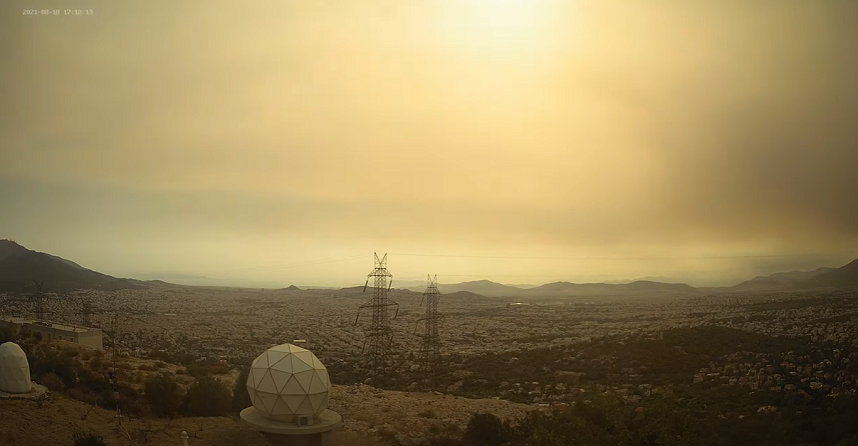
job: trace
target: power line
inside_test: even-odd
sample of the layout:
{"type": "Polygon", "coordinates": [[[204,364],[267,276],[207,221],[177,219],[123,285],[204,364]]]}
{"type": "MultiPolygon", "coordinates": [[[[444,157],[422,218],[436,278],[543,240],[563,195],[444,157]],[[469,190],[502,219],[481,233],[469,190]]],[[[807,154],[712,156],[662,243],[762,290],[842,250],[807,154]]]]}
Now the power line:
{"type": "Polygon", "coordinates": [[[776,258],[805,257],[830,255],[834,254],[832,253],[779,254],[739,255],[721,255],[699,256],[687,255],[665,256],[585,256],[563,257],[521,256],[493,255],[472,255],[450,254],[432,254],[410,253],[390,253],[390,255],[421,257],[466,258],[509,259],[546,260],[643,260],[666,259],[724,259],[747,258],[776,258]]]}
{"type": "Polygon", "coordinates": [[[272,264],[256,267],[239,269],[223,270],[214,272],[204,273],[208,276],[221,275],[238,272],[249,272],[288,268],[301,266],[336,262],[361,259],[366,259],[366,255],[362,254],[348,257],[332,259],[323,259],[281,264],[272,264]]]}

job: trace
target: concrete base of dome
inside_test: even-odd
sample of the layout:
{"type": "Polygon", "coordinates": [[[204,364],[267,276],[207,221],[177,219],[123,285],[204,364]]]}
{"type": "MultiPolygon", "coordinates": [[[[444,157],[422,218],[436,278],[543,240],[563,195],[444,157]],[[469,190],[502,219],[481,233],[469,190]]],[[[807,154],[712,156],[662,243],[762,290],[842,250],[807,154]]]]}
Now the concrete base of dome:
{"type": "Polygon", "coordinates": [[[299,426],[293,423],[280,422],[265,418],[258,413],[254,407],[249,407],[241,411],[240,416],[242,422],[249,427],[262,433],[268,440],[272,444],[294,446],[331,446],[331,432],[342,425],[342,416],[328,408],[315,417],[313,426],[299,426]]]}
{"type": "Polygon", "coordinates": [[[32,387],[29,392],[21,393],[11,393],[0,391],[0,399],[24,399],[37,400],[46,397],[48,392],[47,388],[41,385],[36,383],[31,383],[32,387]]]}

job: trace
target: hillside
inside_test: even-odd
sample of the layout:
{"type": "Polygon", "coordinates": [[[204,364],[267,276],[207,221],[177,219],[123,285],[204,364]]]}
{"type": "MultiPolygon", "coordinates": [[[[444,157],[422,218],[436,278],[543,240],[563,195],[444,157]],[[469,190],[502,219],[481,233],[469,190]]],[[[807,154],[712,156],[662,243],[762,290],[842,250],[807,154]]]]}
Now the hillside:
{"type": "Polygon", "coordinates": [[[822,273],[806,282],[808,285],[815,286],[842,288],[858,288],[858,259],[857,259],[844,266],[839,268],[822,273]]]}
{"type": "Polygon", "coordinates": [[[753,279],[741,283],[731,288],[738,290],[775,290],[786,289],[804,286],[805,282],[818,276],[834,270],[834,268],[827,268],[823,267],[812,271],[801,272],[803,271],[780,272],[766,276],[758,276],[753,279]]]}
{"type": "Polygon", "coordinates": [[[142,286],[133,283],[129,280],[116,278],[87,269],[71,261],[56,256],[27,249],[10,240],[0,240],[0,292],[34,292],[33,282],[44,282],[44,292],[68,291],[74,289],[115,290],[142,288],[142,286]]]}
{"type": "Polygon", "coordinates": [[[543,285],[532,289],[522,290],[522,296],[537,297],[556,297],[576,295],[580,296],[619,295],[649,293],[692,293],[698,291],[694,287],[681,283],[665,283],[649,281],[637,281],[626,284],[586,283],[555,282],[543,285]]]}
{"type": "Polygon", "coordinates": [[[513,286],[505,285],[487,280],[479,280],[477,281],[472,281],[455,284],[441,284],[438,286],[440,293],[451,293],[459,291],[466,291],[472,293],[490,297],[498,297],[517,296],[524,290],[513,286]]]}
{"type": "MultiPolygon", "coordinates": [[[[137,413],[121,420],[124,431],[119,429],[114,412],[105,408],[92,406],[71,397],[90,399],[91,394],[77,388],[59,392],[50,392],[48,399],[40,404],[36,401],[0,398],[0,444],[25,445],[53,445],[71,444],[72,433],[80,429],[91,431],[103,437],[108,445],[130,444],[129,437],[141,445],[181,445],[180,435],[183,430],[188,432],[191,444],[196,446],[243,445],[251,446],[268,444],[260,434],[242,426],[235,415],[227,417],[178,417],[171,420],[154,417],[144,410],[142,414],[128,410],[122,413],[137,413]]],[[[343,427],[334,432],[334,444],[358,446],[389,445],[395,436],[413,440],[415,444],[424,444],[427,437],[459,438],[473,413],[488,412],[509,420],[519,419],[536,407],[497,399],[473,399],[435,393],[384,390],[362,384],[331,386],[330,408],[343,416],[343,427]]],[[[154,360],[120,355],[117,364],[117,379],[142,392],[144,380],[157,374],[167,374],[185,390],[194,380],[183,367],[154,360]]],[[[55,351],[76,358],[80,368],[91,371],[100,376],[105,373],[113,362],[110,352],[93,352],[78,345],[62,341],[49,341],[38,344],[38,351],[55,351]]],[[[233,368],[229,373],[215,376],[230,389],[234,388],[239,372],[233,368]]],[[[143,400],[133,405],[126,395],[124,405],[140,407],[143,400]]]]}

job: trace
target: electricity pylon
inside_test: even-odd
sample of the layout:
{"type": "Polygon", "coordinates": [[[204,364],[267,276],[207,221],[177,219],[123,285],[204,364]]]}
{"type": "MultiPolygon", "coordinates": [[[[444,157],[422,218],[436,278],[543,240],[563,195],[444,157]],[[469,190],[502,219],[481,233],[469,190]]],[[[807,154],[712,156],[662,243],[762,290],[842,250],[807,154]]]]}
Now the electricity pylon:
{"type": "Polygon", "coordinates": [[[425,315],[417,321],[418,323],[422,321],[424,325],[424,331],[422,337],[422,343],[420,353],[420,359],[426,371],[431,374],[435,373],[440,355],[440,342],[438,330],[438,323],[442,316],[438,314],[438,304],[440,297],[440,293],[437,286],[437,275],[431,277],[427,275],[427,287],[423,294],[423,303],[425,303],[425,315]]]}
{"type": "Polygon", "coordinates": [[[366,338],[362,352],[368,355],[370,365],[379,373],[386,365],[392,346],[393,331],[390,326],[389,307],[396,307],[396,311],[393,316],[394,319],[398,311],[398,303],[389,300],[387,294],[392,284],[392,274],[386,269],[387,259],[387,254],[380,260],[375,252],[374,255],[375,267],[368,275],[363,292],[367,289],[369,280],[373,278],[374,284],[373,296],[370,301],[360,306],[355,322],[356,326],[362,309],[372,309],[372,322],[366,333],[366,338]]]}

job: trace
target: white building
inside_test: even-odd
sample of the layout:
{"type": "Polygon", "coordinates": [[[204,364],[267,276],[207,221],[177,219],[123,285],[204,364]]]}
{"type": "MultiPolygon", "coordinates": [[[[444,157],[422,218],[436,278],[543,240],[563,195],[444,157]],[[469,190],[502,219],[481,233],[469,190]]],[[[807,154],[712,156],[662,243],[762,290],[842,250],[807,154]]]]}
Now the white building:
{"type": "Polygon", "coordinates": [[[96,350],[103,350],[103,332],[99,329],[80,326],[60,324],[42,320],[37,320],[13,317],[0,319],[0,326],[5,326],[14,330],[18,333],[22,332],[39,333],[43,339],[52,340],[62,340],[80,344],[96,350]]]}

